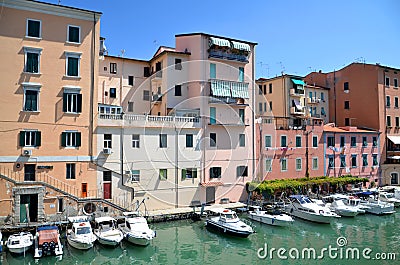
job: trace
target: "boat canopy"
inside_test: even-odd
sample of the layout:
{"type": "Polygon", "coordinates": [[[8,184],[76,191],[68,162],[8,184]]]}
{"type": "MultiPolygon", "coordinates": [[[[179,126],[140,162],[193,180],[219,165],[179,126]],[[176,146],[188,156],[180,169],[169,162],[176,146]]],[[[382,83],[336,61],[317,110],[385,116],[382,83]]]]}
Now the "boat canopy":
{"type": "Polygon", "coordinates": [[[39,241],[39,245],[41,245],[45,242],[50,242],[52,241],[56,243],[58,242],[58,230],[56,226],[55,229],[39,230],[39,227],[38,230],[39,237],[38,235],[39,241]]]}

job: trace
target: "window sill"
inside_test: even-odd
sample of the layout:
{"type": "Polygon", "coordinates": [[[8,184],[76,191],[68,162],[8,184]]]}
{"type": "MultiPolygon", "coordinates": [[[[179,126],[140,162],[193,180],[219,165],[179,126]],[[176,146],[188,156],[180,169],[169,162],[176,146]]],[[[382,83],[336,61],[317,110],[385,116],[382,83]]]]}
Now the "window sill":
{"type": "Polygon", "coordinates": [[[79,112],[80,113],[77,112],[63,112],[67,115],[76,116],[82,114],[79,112]]]}
{"type": "Polygon", "coordinates": [[[63,148],[66,149],[70,149],[68,150],[74,149],[78,149],[78,147],[72,146],[67,146],[63,148]]]}
{"type": "Polygon", "coordinates": [[[64,78],[73,79],[81,79],[81,76],[72,76],[64,75],[64,78]]]}
{"type": "Polygon", "coordinates": [[[25,112],[34,114],[38,114],[41,112],[39,111],[35,111],[25,110],[21,110],[21,112],[25,112]]]}
{"type": "Polygon", "coordinates": [[[23,71],[23,74],[31,75],[36,76],[41,76],[42,74],[43,73],[39,73],[29,72],[23,71]]]}
{"type": "Polygon", "coordinates": [[[76,42],[66,41],[65,44],[72,45],[76,45],[77,46],[81,45],[81,42],[76,42]]]}
{"type": "Polygon", "coordinates": [[[39,37],[25,36],[25,39],[33,40],[37,40],[38,41],[43,40],[41,39],[43,38],[39,37]]]}

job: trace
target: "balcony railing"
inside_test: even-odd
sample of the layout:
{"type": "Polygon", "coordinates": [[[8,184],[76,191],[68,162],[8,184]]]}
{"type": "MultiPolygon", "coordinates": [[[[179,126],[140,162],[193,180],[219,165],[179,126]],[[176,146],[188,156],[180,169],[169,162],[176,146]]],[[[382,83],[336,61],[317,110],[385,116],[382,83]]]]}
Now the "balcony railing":
{"type": "Polygon", "coordinates": [[[312,98],[307,98],[307,103],[310,104],[318,104],[320,101],[320,99],[315,97],[310,97],[312,98]]]}
{"type": "Polygon", "coordinates": [[[293,96],[303,96],[305,95],[305,91],[304,89],[292,88],[290,90],[290,95],[293,96]]]}
{"type": "Polygon", "coordinates": [[[290,113],[294,115],[305,115],[304,107],[302,110],[300,110],[296,107],[291,107],[290,109],[290,113]]]}
{"type": "Polygon", "coordinates": [[[211,49],[210,51],[209,49],[209,57],[214,58],[222,59],[227,60],[231,60],[243,62],[248,63],[248,55],[244,54],[240,54],[232,53],[227,51],[221,50],[215,50],[211,49]]]}

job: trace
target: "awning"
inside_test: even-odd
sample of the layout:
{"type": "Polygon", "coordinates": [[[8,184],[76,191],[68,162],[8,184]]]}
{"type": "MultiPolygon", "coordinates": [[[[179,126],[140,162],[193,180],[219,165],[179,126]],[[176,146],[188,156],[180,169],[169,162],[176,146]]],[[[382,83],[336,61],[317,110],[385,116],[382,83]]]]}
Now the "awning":
{"type": "Polygon", "coordinates": [[[231,87],[232,97],[235,98],[240,98],[247,99],[249,98],[248,87],[248,83],[231,83],[231,87]]]}
{"type": "Polygon", "coordinates": [[[301,105],[299,100],[295,99],[294,98],[293,103],[295,106],[297,110],[302,111],[303,107],[301,105]]]}
{"type": "Polygon", "coordinates": [[[206,187],[218,186],[222,186],[225,185],[221,182],[208,182],[204,183],[201,183],[201,186],[206,187]]]}
{"type": "Polygon", "coordinates": [[[400,156],[391,156],[389,157],[386,158],[393,159],[400,159],[400,156]]]}
{"type": "Polygon", "coordinates": [[[242,50],[250,52],[250,50],[251,52],[250,45],[244,43],[233,41],[232,42],[233,48],[238,50],[242,50]]]}
{"type": "Polygon", "coordinates": [[[400,136],[388,136],[390,135],[387,136],[389,140],[390,140],[395,144],[400,144],[400,136]]]}
{"type": "Polygon", "coordinates": [[[296,79],[291,79],[294,84],[299,85],[303,85],[304,86],[305,85],[304,81],[296,79]]]}
{"type": "Polygon", "coordinates": [[[230,42],[227,40],[219,38],[214,37],[210,37],[209,42],[209,46],[215,45],[223,47],[230,47],[230,42]]]}
{"type": "Polygon", "coordinates": [[[231,97],[231,94],[229,84],[228,82],[219,80],[211,80],[211,88],[213,96],[230,97],[231,97]]]}

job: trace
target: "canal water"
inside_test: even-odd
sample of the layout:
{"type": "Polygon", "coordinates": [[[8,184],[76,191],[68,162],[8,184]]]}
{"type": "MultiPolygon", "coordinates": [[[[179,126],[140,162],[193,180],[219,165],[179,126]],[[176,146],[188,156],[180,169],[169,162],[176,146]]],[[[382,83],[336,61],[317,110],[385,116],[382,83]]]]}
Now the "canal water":
{"type": "MultiPolygon", "coordinates": [[[[189,220],[154,224],[150,225],[157,231],[157,236],[150,246],[144,247],[135,246],[125,242],[119,248],[107,248],[97,244],[93,249],[86,251],[76,250],[69,246],[64,239],[64,254],[61,261],[53,257],[48,257],[35,261],[31,253],[27,253],[25,257],[21,256],[13,257],[6,249],[2,255],[1,260],[2,264],[105,264],[109,265],[126,264],[226,264],[230,265],[243,264],[348,264],[356,265],[361,264],[400,264],[400,213],[398,209],[395,214],[387,216],[359,215],[354,218],[339,218],[331,224],[316,224],[300,220],[296,220],[292,226],[287,228],[272,227],[258,223],[252,222],[257,233],[251,235],[245,239],[221,235],[206,229],[203,221],[193,222],[189,220]],[[279,257],[277,251],[272,251],[272,258],[270,254],[271,248],[282,249],[279,257]],[[395,261],[390,253],[396,253],[395,261]],[[378,260],[374,257],[386,258],[386,260],[378,260]],[[315,258],[311,249],[316,251],[315,258]],[[356,248],[359,254],[358,259],[356,248]]],[[[242,219],[246,219],[245,214],[241,214],[242,219]]]]}

